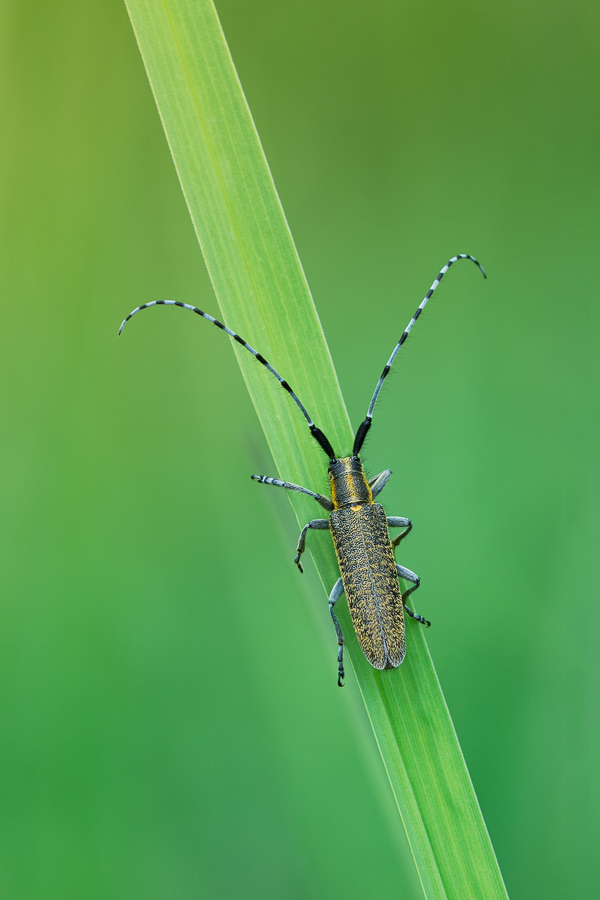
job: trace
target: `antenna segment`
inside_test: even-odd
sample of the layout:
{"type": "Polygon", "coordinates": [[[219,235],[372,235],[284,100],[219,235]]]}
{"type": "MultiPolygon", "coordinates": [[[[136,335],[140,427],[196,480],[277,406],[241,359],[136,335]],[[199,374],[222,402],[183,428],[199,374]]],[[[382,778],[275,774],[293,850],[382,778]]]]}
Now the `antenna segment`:
{"type": "Polygon", "coordinates": [[[404,331],[394,349],[380,377],[371,400],[365,420],[361,424],[357,432],[354,443],[353,454],[357,456],[371,426],[374,408],[382,386],[398,353],[433,293],[450,267],[457,261],[461,259],[468,259],[476,264],[485,278],[486,274],[480,263],[472,256],[468,254],[460,254],[451,258],[441,270],[404,331]]]}
{"type": "Polygon", "coordinates": [[[330,459],[335,459],[335,454],[330,443],[324,433],[315,425],[304,406],[289,384],[266,359],[240,336],[213,317],[197,308],[179,301],[167,300],[158,300],[141,305],[132,311],[123,321],[119,329],[119,336],[125,325],[136,313],[147,308],[159,305],[177,306],[191,311],[212,323],[227,334],[244,347],[264,366],[270,371],[300,409],[306,420],[312,435],[330,459]]]}

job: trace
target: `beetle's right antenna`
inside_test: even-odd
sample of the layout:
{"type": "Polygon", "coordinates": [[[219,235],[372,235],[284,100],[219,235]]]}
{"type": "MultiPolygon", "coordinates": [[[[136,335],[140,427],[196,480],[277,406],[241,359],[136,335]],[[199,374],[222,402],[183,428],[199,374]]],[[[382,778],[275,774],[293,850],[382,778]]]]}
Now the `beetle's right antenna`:
{"type": "Polygon", "coordinates": [[[227,333],[236,341],[243,346],[263,365],[271,372],[288,393],[299,408],[307,421],[311,434],[327,455],[330,460],[335,459],[335,454],[329,441],[323,432],[315,425],[304,406],[289,384],[280,375],[265,359],[262,355],[249,345],[246,341],[215,318],[195,307],[178,301],[166,300],[158,300],[141,305],[132,311],[123,321],[119,329],[119,336],[128,320],[140,311],[156,305],[168,305],[181,307],[197,314],[227,333]]]}
{"type": "Polygon", "coordinates": [[[358,455],[372,423],[373,411],[383,383],[388,374],[397,354],[408,336],[431,296],[452,264],[461,259],[468,259],[476,264],[485,278],[486,274],[480,263],[472,256],[468,254],[459,254],[450,259],[448,263],[443,267],[416,311],[395,347],[380,377],[369,406],[366,418],[359,427],[354,441],[353,452],[354,457],[358,455]]]}

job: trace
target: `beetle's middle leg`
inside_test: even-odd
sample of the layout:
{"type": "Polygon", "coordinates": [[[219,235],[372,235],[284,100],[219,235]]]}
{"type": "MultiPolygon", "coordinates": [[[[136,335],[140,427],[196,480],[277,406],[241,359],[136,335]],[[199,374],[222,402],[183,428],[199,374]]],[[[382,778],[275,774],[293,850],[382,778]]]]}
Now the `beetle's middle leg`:
{"type": "Polygon", "coordinates": [[[402,528],[406,529],[392,541],[392,548],[396,548],[402,540],[405,537],[409,534],[413,526],[410,519],[402,517],[387,517],[387,525],[391,528],[402,528]]]}
{"type": "Polygon", "coordinates": [[[338,686],[343,687],[344,670],[343,661],[344,638],[341,626],[334,612],[334,606],[344,590],[341,576],[334,585],[329,598],[329,607],[331,616],[333,621],[337,636],[339,648],[338,653],[338,686]]]}
{"type": "Polygon", "coordinates": [[[414,585],[402,595],[402,601],[406,612],[409,616],[427,627],[430,627],[431,623],[423,617],[416,614],[411,609],[407,607],[405,602],[406,598],[420,586],[420,578],[413,572],[400,565],[396,564],[396,568],[399,576],[405,580],[410,582],[414,585]]]}
{"type": "Polygon", "coordinates": [[[301,531],[297,547],[297,553],[294,561],[302,574],[303,568],[300,562],[301,555],[304,551],[305,547],[306,533],[308,529],[316,529],[329,530],[329,519],[316,519],[308,522],[301,531]]]}

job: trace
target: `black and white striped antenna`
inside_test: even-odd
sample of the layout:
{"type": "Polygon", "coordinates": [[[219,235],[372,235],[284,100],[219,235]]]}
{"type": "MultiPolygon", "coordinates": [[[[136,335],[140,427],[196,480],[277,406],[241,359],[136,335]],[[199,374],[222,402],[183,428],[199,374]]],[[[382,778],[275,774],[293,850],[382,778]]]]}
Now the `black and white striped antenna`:
{"type": "Polygon", "coordinates": [[[268,361],[242,338],[215,318],[195,307],[178,301],[168,300],[158,300],[141,305],[132,311],[123,321],[119,329],[119,336],[126,323],[138,312],[153,306],[162,305],[177,306],[192,311],[227,333],[237,342],[243,346],[263,365],[272,373],[300,409],[306,420],[311,433],[330,460],[335,459],[335,454],[329,441],[321,429],[316,427],[306,409],[291,387],[268,361]]]}
{"type": "Polygon", "coordinates": [[[380,377],[370,403],[366,417],[359,427],[354,442],[353,455],[357,457],[372,423],[373,411],[383,383],[400,349],[404,343],[431,296],[452,264],[461,259],[468,259],[477,265],[485,279],[487,275],[480,263],[472,256],[468,254],[460,254],[451,258],[441,270],[397,343],[380,377]]]}

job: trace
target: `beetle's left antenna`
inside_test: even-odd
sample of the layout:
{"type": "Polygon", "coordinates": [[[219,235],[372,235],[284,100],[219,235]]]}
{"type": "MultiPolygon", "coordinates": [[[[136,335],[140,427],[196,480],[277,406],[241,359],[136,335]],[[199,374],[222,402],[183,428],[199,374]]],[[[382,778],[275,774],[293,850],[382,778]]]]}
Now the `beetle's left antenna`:
{"type": "Polygon", "coordinates": [[[468,254],[459,254],[450,259],[447,264],[443,267],[434,281],[396,345],[380,377],[369,406],[366,418],[360,425],[355,437],[353,449],[353,456],[358,455],[372,423],[373,411],[383,383],[388,374],[397,354],[410,333],[413,327],[433,293],[448,270],[455,262],[461,259],[468,259],[476,264],[485,278],[486,274],[480,263],[472,256],[468,254]]]}
{"type": "Polygon", "coordinates": [[[215,318],[195,307],[178,301],[166,300],[158,300],[141,305],[132,311],[123,321],[119,329],[119,336],[126,323],[139,311],[158,305],[168,305],[181,307],[197,314],[215,325],[228,334],[237,342],[243,346],[263,365],[271,372],[288,393],[299,408],[307,421],[311,434],[327,455],[330,460],[335,458],[335,454],[329,441],[323,432],[315,425],[304,406],[291,387],[269,363],[265,358],[252,347],[240,336],[228,328],[215,318]]]}

